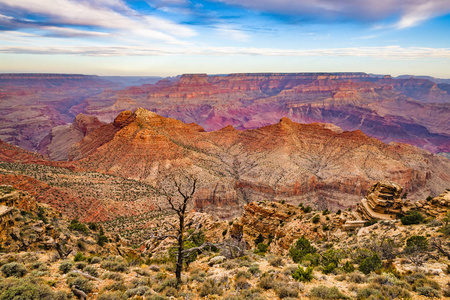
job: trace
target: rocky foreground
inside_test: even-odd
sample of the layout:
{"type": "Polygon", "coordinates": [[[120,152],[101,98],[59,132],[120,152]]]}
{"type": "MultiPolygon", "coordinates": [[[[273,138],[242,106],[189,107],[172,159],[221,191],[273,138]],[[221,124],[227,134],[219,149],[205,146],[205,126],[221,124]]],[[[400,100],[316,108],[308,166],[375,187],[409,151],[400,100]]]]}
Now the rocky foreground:
{"type": "MultiPolygon", "coordinates": [[[[113,235],[105,234],[100,224],[92,223],[84,224],[74,220],[70,221],[49,206],[38,203],[28,194],[8,186],[0,186],[0,230],[1,240],[0,263],[0,299],[203,299],[434,299],[450,297],[450,232],[449,223],[450,191],[427,201],[425,205],[412,205],[405,199],[398,201],[396,197],[398,185],[384,182],[374,186],[364,199],[376,204],[371,206],[377,211],[389,212],[391,207],[406,211],[401,219],[387,220],[368,219],[363,211],[317,211],[303,205],[298,206],[277,202],[255,202],[247,205],[241,217],[229,222],[219,222],[204,213],[190,214],[189,219],[203,225],[201,234],[189,241],[190,248],[206,241],[222,246],[206,248],[190,257],[183,269],[181,286],[177,284],[174,274],[174,258],[170,254],[171,242],[150,239],[134,250],[118,231],[113,235]],[[238,241],[242,251],[234,252],[222,245],[238,241]],[[344,225],[356,219],[366,222],[360,227],[354,228],[344,225]]],[[[174,220],[170,214],[165,220],[174,220]]]]}

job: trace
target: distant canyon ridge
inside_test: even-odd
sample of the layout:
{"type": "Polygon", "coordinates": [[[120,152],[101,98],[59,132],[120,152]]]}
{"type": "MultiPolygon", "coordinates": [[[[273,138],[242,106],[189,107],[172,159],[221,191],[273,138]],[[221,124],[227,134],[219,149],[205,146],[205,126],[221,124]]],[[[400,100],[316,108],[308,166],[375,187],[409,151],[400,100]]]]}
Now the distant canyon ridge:
{"type": "Polygon", "coordinates": [[[386,143],[395,142],[407,143],[437,153],[448,155],[450,151],[450,85],[448,81],[425,78],[378,76],[361,73],[245,73],[224,75],[188,74],[177,77],[161,79],[155,78],[104,77],[80,75],[48,74],[0,74],[0,139],[28,150],[38,152],[55,160],[67,160],[68,145],[78,142],[90,130],[74,118],[79,114],[96,117],[100,122],[109,123],[123,110],[133,111],[141,107],[155,112],[161,116],[175,118],[186,123],[196,123],[209,132],[230,125],[238,130],[253,129],[276,123],[284,116],[297,123],[331,123],[346,131],[359,130],[386,143]]]}

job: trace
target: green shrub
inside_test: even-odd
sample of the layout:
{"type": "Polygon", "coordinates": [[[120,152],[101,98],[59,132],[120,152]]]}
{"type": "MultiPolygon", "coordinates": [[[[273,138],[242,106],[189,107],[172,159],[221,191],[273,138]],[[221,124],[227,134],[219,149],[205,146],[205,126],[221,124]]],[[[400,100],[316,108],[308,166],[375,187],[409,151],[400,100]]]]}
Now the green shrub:
{"type": "Polygon", "coordinates": [[[336,268],[337,266],[333,263],[329,263],[329,264],[323,267],[322,270],[323,273],[326,274],[332,273],[336,268]]]}
{"type": "Polygon", "coordinates": [[[366,258],[361,262],[359,266],[359,270],[365,274],[368,274],[373,271],[379,270],[382,266],[382,262],[378,254],[374,254],[370,257],[366,258]]]}
{"type": "Polygon", "coordinates": [[[216,295],[220,296],[223,294],[223,290],[219,285],[214,279],[208,279],[201,285],[200,289],[199,294],[202,298],[203,297],[210,295],[216,295]]]}
{"type": "Polygon", "coordinates": [[[364,224],[365,228],[366,227],[376,224],[378,221],[374,219],[373,219],[366,221],[364,224]]]}
{"type": "Polygon", "coordinates": [[[311,220],[312,223],[316,224],[320,221],[320,217],[317,213],[316,216],[315,214],[311,220]]]}
{"type": "Polygon", "coordinates": [[[87,259],[88,258],[84,257],[83,253],[79,252],[78,251],[74,258],[74,262],[78,262],[83,261],[87,259]]]}
{"type": "Polygon", "coordinates": [[[302,206],[301,208],[304,213],[309,213],[313,210],[312,209],[310,206],[304,207],[302,206]]]}
{"type": "Polygon", "coordinates": [[[258,245],[257,243],[257,251],[255,252],[260,253],[266,253],[268,249],[268,245],[263,243],[259,243],[258,245]]]}
{"type": "Polygon", "coordinates": [[[311,245],[309,240],[303,236],[296,241],[296,242],[289,250],[289,254],[293,261],[297,263],[301,262],[305,255],[312,253],[314,253],[318,250],[311,245]]]}
{"type": "Polygon", "coordinates": [[[312,280],[313,278],[313,274],[312,276],[313,270],[313,268],[312,267],[304,268],[300,266],[298,266],[298,267],[292,275],[293,278],[298,281],[304,282],[308,282],[312,280]]]}
{"type": "Polygon", "coordinates": [[[406,215],[401,218],[401,221],[403,225],[406,225],[419,224],[423,222],[425,218],[423,216],[420,212],[416,211],[409,211],[406,215]]]}
{"type": "Polygon", "coordinates": [[[350,273],[354,271],[355,269],[354,265],[349,261],[348,261],[343,265],[342,269],[343,267],[343,269],[346,273],[350,273]]]}
{"type": "Polygon", "coordinates": [[[363,288],[358,290],[357,291],[357,295],[356,299],[358,300],[362,300],[369,299],[369,297],[371,297],[370,299],[378,299],[377,296],[381,298],[381,294],[379,290],[374,288],[363,288]]]}
{"type": "Polygon", "coordinates": [[[20,263],[15,262],[11,262],[3,265],[0,270],[5,276],[6,277],[23,277],[28,271],[24,265],[20,263]]]}
{"type": "Polygon", "coordinates": [[[406,246],[403,250],[407,253],[423,252],[427,250],[428,248],[428,240],[427,238],[423,236],[418,235],[420,236],[415,235],[408,238],[406,242],[406,246]]]}
{"type": "Polygon", "coordinates": [[[167,298],[161,295],[157,294],[155,294],[148,296],[147,299],[150,300],[166,300],[167,298]]]}
{"type": "Polygon", "coordinates": [[[86,225],[81,223],[77,220],[72,220],[69,226],[68,225],[68,229],[72,231],[76,231],[80,232],[84,234],[88,234],[89,232],[88,226],[87,228],[86,225]]]}
{"type": "Polygon", "coordinates": [[[337,287],[328,287],[324,286],[320,285],[322,286],[313,287],[310,292],[310,297],[313,299],[350,299],[350,298],[339,291],[337,287]]]}

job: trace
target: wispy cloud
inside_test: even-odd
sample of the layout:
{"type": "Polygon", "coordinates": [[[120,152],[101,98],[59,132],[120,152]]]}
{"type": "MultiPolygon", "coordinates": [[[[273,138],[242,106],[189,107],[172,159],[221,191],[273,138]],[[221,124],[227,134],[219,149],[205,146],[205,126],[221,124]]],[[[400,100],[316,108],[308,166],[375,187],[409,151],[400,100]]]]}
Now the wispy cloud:
{"type": "Polygon", "coordinates": [[[94,48],[85,46],[69,47],[56,46],[52,47],[16,46],[0,46],[0,53],[29,54],[61,54],[95,56],[151,56],[174,55],[212,55],[227,56],[240,55],[263,56],[301,56],[305,57],[328,56],[338,56],[367,57],[389,59],[417,59],[438,58],[450,59],[450,48],[403,47],[397,46],[375,47],[357,47],[299,50],[290,49],[231,47],[179,47],[175,48],[153,47],[110,46],[96,47],[94,48]]]}
{"type": "Polygon", "coordinates": [[[428,19],[444,15],[450,13],[450,1],[446,0],[366,0],[281,0],[274,1],[272,0],[214,0],[216,1],[248,8],[265,12],[299,16],[311,18],[317,18],[325,20],[360,20],[372,22],[383,21],[395,17],[398,21],[391,25],[399,28],[403,28],[415,26],[428,19]]]}
{"type": "Polygon", "coordinates": [[[50,31],[56,35],[60,35],[66,33],[70,36],[77,35],[83,35],[82,30],[87,35],[101,35],[101,32],[119,33],[172,42],[177,42],[177,38],[194,36],[197,33],[187,26],[178,24],[169,20],[160,17],[149,15],[144,15],[132,9],[124,2],[120,0],[92,0],[88,1],[66,0],[41,0],[37,1],[33,0],[0,0],[0,10],[4,9],[5,11],[14,12],[9,15],[3,15],[0,21],[4,23],[4,28],[8,25],[12,27],[11,29],[26,28],[35,28],[50,31]],[[45,22],[41,21],[24,21],[21,16],[30,14],[39,16],[39,19],[45,19],[45,22]],[[71,30],[66,27],[75,26],[79,28],[71,30]],[[92,30],[95,34],[89,34],[92,30]],[[53,27],[49,27],[50,23],[53,27]]]}
{"type": "Polygon", "coordinates": [[[225,38],[237,41],[246,41],[251,37],[243,31],[232,27],[228,25],[219,25],[215,28],[219,34],[225,38]]]}

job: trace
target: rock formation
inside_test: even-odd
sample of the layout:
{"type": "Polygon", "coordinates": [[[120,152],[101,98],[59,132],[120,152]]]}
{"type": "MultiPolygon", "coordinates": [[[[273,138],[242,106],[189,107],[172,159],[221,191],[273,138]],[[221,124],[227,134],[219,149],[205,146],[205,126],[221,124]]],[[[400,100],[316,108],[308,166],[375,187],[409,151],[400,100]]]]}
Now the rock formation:
{"type": "Polygon", "coordinates": [[[364,219],[369,220],[373,219],[380,220],[394,220],[407,211],[408,203],[402,200],[402,188],[398,185],[394,183],[385,181],[380,181],[373,185],[367,192],[367,196],[361,200],[361,202],[358,206],[358,210],[364,219]]]}
{"type": "Polygon", "coordinates": [[[161,180],[164,174],[179,167],[186,171],[197,173],[201,181],[196,201],[199,210],[216,214],[221,212],[220,217],[233,217],[245,203],[269,199],[274,200],[285,200],[296,205],[300,200],[317,207],[338,209],[356,205],[361,196],[372,185],[372,178],[383,178],[398,182],[406,188],[411,199],[421,200],[426,193],[441,191],[447,186],[450,179],[446,169],[450,162],[446,159],[404,144],[386,144],[364,135],[361,131],[349,132],[322,124],[299,124],[283,117],[278,123],[255,130],[238,131],[229,126],[215,132],[206,132],[197,124],[185,124],[175,119],[165,118],[143,109],[139,109],[133,113],[129,111],[121,112],[114,122],[100,127],[89,134],[79,143],[73,146],[69,156],[78,160],[73,162],[78,168],[108,173],[156,184],[161,180]]]}

